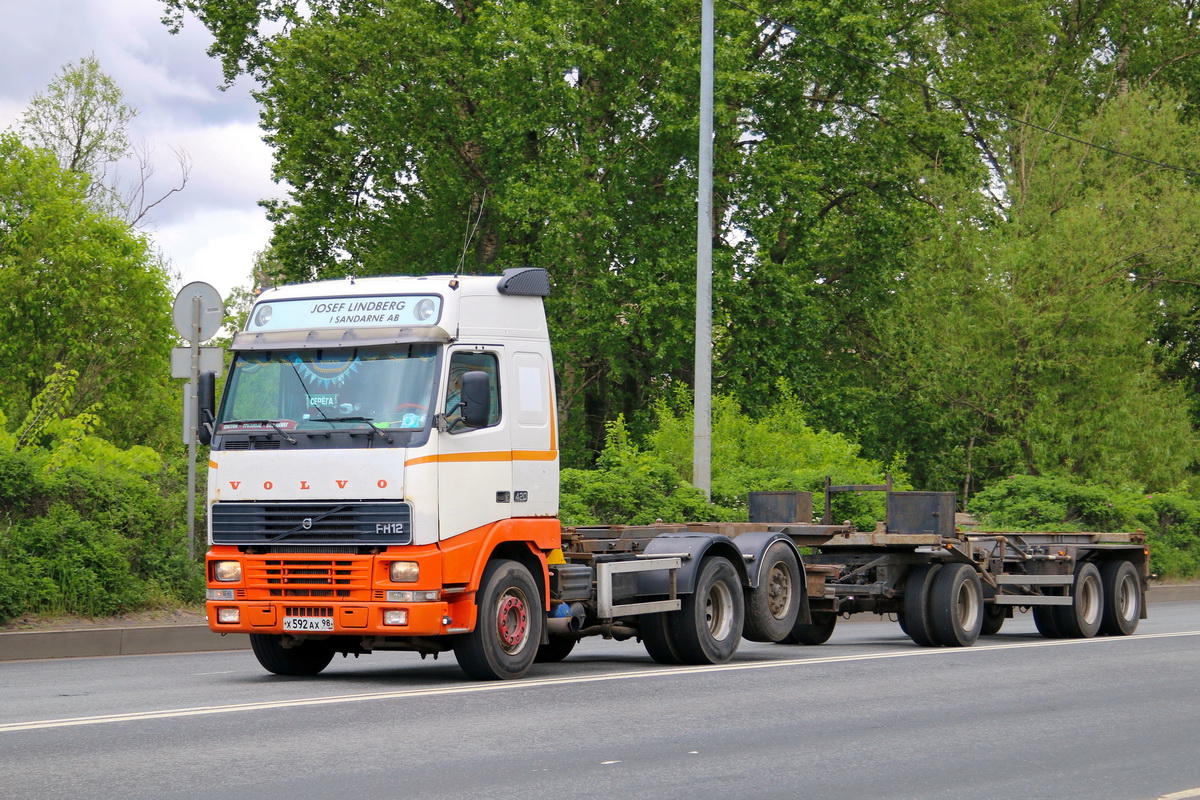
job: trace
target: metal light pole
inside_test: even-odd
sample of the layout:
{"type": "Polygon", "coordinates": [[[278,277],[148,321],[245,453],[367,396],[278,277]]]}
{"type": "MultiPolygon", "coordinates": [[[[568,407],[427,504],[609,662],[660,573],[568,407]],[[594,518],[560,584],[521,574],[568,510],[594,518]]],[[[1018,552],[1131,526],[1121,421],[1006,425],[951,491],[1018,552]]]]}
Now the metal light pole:
{"type": "Polygon", "coordinates": [[[702,0],[701,75],[700,100],[699,171],[697,230],[697,267],[695,353],[693,483],[711,500],[711,461],[712,447],[711,434],[712,400],[711,392],[712,328],[712,200],[714,29],[713,0],[702,0]]]}

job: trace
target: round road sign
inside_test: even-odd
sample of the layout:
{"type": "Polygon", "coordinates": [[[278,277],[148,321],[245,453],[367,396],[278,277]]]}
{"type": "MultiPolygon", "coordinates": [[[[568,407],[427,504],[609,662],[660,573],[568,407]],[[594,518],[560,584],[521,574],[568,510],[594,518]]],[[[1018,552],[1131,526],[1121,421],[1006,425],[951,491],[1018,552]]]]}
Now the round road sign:
{"type": "Polygon", "coordinates": [[[213,336],[220,328],[224,318],[224,310],[222,298],[217,290],[206,282],[192,282],[182,288],[174,300],[172,312],[175,329],[182,339],[189,342],[196,341],[205,341],[213,336]],[[199,325],[199,338],[195,339],[196,334],[195,325],[199,325]]]}

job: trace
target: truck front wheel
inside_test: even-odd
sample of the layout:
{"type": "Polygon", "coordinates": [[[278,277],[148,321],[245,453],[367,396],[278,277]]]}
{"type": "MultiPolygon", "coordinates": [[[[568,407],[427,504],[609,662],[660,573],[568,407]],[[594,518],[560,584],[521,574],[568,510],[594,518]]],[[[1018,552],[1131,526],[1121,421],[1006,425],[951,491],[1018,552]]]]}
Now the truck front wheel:
{"type": "Polygon", "coordinates": [[[734,655],[740,643],[744,621],[744,600],[738,572],[728,559],[720,556],[711,556],[703,561],[693,594],[681,598],[681,609],[671,616],[673,640],[683,662],[690,664],[714,664],[726,662],[734,655]]]}
{"type": "Polygon", "coordinates": [[[314,640],[297,641],[290,647],[284,647],[282,643],[283,636],[271,634],[250,634],[250,642],[254,653],[261,666],[271,673],[288,676],[310,676],[318,674],[330,663],[335,653],[332,643],[328,641],[314,640]]]}
{"type": "Polygon", "coordinates": [[[461,636],[455,643],[454,652],[459,665],[469,677],[480,680],[513,679],[522,677],[529,669],[537,656],[544,616],[538,588],[528,569],[518,561],[498,560],[488,564],[484,571],[478,595],[478,610],[476,626],[472,632],[461,636]]]}

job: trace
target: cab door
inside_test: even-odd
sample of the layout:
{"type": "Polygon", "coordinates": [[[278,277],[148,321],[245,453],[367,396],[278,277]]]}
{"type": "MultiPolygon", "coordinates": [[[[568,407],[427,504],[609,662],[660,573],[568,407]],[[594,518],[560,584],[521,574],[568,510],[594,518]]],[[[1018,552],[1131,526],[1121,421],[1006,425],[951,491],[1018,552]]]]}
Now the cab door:
{"type": "Polygon", "coordinates": [[[440,538],[445,539],[511,516],[513,498],[511,425],[506,415],[507,386],[503,378],[504,351],[500,346],[457,346],[450,348],[445,364],[439,408],[443,421],[438,458],[439,470],[438,485],[440,538]],[[468,371],[481,371],[489,376],[490,411],[486,426],[467,427],[461,415],[461,376],[468,371]]]}

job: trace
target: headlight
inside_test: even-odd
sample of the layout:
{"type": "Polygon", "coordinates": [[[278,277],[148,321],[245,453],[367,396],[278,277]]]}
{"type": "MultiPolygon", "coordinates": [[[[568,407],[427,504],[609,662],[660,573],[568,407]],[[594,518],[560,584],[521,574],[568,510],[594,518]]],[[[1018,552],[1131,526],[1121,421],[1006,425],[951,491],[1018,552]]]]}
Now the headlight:
{"type": "Polygon", "coordinates": [[[416,582],[419,577],[419,566],[418,562],[406,561],[397,561],[390,564],[390,580],[394,582],[409,583],[416,582]]]}
{"type": "Polygon", "coordinates": [[[222,582],[236,582],[242,580],[242,571],[240,562],[236,561],[218,561],[213,563],[213,577],[215,581],[222,582]]]}

